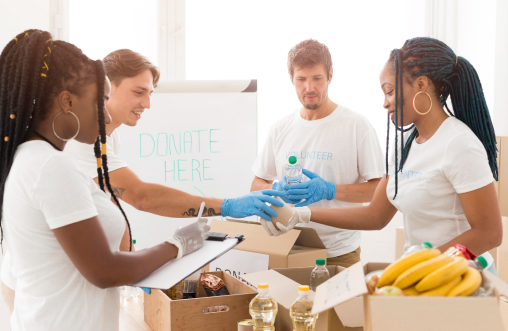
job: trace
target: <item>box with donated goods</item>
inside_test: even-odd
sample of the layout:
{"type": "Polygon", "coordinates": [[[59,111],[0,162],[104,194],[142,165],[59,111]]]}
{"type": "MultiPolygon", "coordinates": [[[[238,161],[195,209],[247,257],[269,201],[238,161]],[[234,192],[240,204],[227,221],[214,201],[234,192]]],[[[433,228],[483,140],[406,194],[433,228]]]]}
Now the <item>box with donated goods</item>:
{"type": "Polygon", "coordinates": [[[477,331],[481,330],[496,331],[504,331],[501,310],[500,296],[508,296],[508,285],[504,282],[487,271],[482,271],[482,278],[490,281],[494,286],[494,292],[492,296],[478,297],[432,297],[410,296],[381,296],[369,295],[365,282],[365,275],[373,271],[382,270],[387,267],[389,263],[368,263],[364,266],[357,263],[329,280],[318,288],[315,297],[313,313],[317,313],[351,300],[359,295],[363,295],[364,317],[364,331],[404,331],[408,330],[417,331],[477,331]]]}
{"type": "MultiPolygon", "coordinates": [[[[269,295],[273,297],[278,303],[278,312],[275,323],[275,330],[292,330],[293,328],[291,319],[289,313],[289,309],[298,296],[298,287],[301,285],[309,285],[311,274],[313,267],[304,267],[300,268],[275,269],[253,273],[241,276],[241,278],[253,286],[262,283],[269,283],[269,295]]],[[[337,315],[337,309],[328,309],[318,315],[315,331],[362,331],[363,327],[346,327],[341,321],[337,315]]],[[[361,297],[338,306],[346,313],[346,320],[350,323],[362,324],[363,302],[361,297]],[[349,318],[348,314],[355,310],[355,308],[360,308],[360,312],[353,314],[356,321],[349,318]]],[[[339,266],[327,266],[331,278],[346,269],[339,266]]],[[[310,296],[314,297],[314,292],[310,291],[310,296]]]]}
{"type": "Polygon", "coordinates": [[[244,251],[265,254],[269,255],[269,269],[280,268],[302,267],[315,266],[316,259],[326,259],[326,248],[315,230],[310,228],[296,228],[283,235],[277,237],[269,236],[259,222],[252,222],[233,220],[228,219],[228,221],[223,221],[213,220],[210,225],[211,227],[211,232],[217,232],[226,233],[231,237],[240,233],[244,235],[245,240],[233,249],[244,251]]]}
{"type": "Polygon", "coordinates": [[[150,326],[153,331],[172,331],[176,330],[181,331],[214,331],[218,330],[233,331],[237,331],[237,321],[244,319],[250,319],[249,310],[249,302],[257,295],[257,291],[226,273],[220,272],[208,272],[219,277],[224,281],[230,295],[223,296],[207,297],[206,293],[199,281],[197,298],[190,299],[172,300],[160,290],[152,289],[151,294],[144,293],[144,320],[150,326]]]}

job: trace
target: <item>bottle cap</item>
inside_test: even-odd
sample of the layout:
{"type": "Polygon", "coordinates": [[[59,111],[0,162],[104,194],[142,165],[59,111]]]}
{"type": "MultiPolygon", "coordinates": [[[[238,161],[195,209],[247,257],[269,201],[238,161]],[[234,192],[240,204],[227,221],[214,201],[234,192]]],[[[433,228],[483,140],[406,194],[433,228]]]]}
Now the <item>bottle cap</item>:
{"type": "Polygon", "coordinates": [[[299,286],[298,290],[302,292],[306,292],[310,290],[310,287],[306,285],[303,285],[299,286]]]}
{"type": "Polygon", "coordinates": [[[422,245],[424,245],[428,247],[429,248],[433,248],[433,245],[431,243],[427,242],[423,242],[422,245]]]}
{"type": "Polygon", "coordinates": [[[326,262],[325,259],[316,259],[316,265],[323,266],[324,266],[326,262]]]}
{"type": "Polygon", "coordinates": [[[136,244],[136,239],[133,239],[133,244],[136,244]]]}
{"type": "Polygon", "coordinates": [[[269,287],[270,286],[266,283],[261,283],[257,285],[258,289],[268,289],[269,287]]]}
{"type": "Polygon", "coordinates": [[[478,256],[476,260],[484,267],[482,268],[486,268],[488,266],[488,262],[486,260],[483,256],[478,256]]]}
{"type": "Polygon", "coordinates": [[[290,164],[294,164],[298,161],[297,160],[296,156],[290,156],[288,160],[290,164]]]}

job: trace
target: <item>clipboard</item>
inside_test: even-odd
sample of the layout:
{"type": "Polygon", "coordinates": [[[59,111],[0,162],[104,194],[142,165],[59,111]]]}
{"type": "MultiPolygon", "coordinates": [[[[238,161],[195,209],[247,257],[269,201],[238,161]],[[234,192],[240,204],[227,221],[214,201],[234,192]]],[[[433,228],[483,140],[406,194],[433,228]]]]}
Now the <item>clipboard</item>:
{"type": "Polygon", "coordinates": [[[238,235],[233,238],[227,238],[222,241],[217,241],[205,240],[203,247],[196,251],[178,260],[173,260],[168,262],[148,276],[137,282],[130,285],[145,288],[161,289],[165,290],[172,287],[208,264],[212,261],[218,258],[245,240],[244,235],[238,235]]]}

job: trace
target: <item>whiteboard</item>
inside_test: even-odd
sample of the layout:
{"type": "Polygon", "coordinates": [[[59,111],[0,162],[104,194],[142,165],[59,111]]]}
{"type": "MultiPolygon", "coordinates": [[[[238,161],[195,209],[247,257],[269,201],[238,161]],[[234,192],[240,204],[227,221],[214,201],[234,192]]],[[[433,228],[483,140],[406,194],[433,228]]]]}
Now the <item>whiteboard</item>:
{"type": "MultiPolygon", "coordinates": [[[[133,127],[123,125],[118,129],[121,137],[121,145],[120,156],[143,181],[165,185],[194,195],[221,198],[231,198],[244,195],[249,192],[254,175],[251,168],[257,156],[257,81],[175,81],[161,82],[152,95],[150,109],[146,109],[137,125],[133,127]]],[[[124,202],[121,202],[130,222],[133,236],[140,248],[150,247],[163,241],[172,235],[178,226],[190,223],[194,218],[187,219],[167,218],[139,211],[124,202]]]]}

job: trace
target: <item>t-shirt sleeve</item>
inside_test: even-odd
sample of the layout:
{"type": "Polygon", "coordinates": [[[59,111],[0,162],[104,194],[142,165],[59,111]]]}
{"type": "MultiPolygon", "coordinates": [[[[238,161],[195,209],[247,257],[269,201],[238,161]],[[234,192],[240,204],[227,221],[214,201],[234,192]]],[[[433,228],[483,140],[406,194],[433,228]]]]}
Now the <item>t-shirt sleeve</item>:
{"type": "Polygon", "coordinates": [[[65,154],[61,154],[50,158],[42,167],[39,177],[36,181],[32,194],[32,200],[34,204],[43,214],[50,229],[58,228],[90,218],[98,215],[92,196],[91,185],[95,185],[91,179],[81,170],[76,160],[71,156],[65,154]]]}
{"type": "Polygon", "coordinates": [[[358,130],[364,132],[358,144],[358,150],[357,154],[358,158],[358,170],[361,177],[366,181],[377,178],[381,178],[385,172],[384,159],[376,132],[370,123],[366,119],[359,124],[363,126],[363,130],[358,130]]]}
{"type": "Polygon", "coordinates": [[[488,157],[484,147],[478,139],[467,134],[459,134],[450,141],[446,150],[442,166],[444,172],[458,194],[469,192],[486,186],[494,181],[493,175],[488,162],[488,157]]]}
{"type": "Polygon", "coordinates": [[[117,170],[121,168],[127,167],[127,164],[121,159],[119,155],[120,145],[121,141],[120,140],[120,136],[117,130],[115,130],[112,135],[108,140],[107,149],[107,163],[109,172],[117,170]]]}
{"type": "Polygon", "coordinates": [[[275,136],[276,134],[275,126],[272,126],[269,132],[267,139],[263,148],[254,163],[252,170],[257,177],[267,180],[277,180],[276,157],[274,150],[274,142],[276,138],[275,136]]]}

